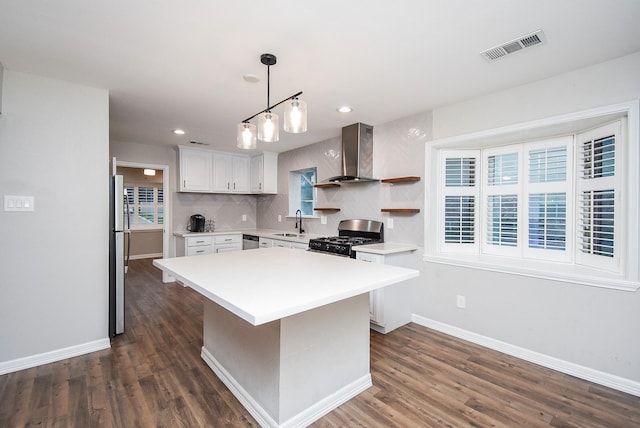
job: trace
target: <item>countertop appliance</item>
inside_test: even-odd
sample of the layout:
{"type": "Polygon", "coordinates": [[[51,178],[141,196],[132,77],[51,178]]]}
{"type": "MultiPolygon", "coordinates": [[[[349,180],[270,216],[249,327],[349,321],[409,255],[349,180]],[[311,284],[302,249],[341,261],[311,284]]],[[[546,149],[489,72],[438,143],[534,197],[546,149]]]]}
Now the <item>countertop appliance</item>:
{"type": "Polygon", "coordinates": [[[350,257],[355,258],[357,253],[353,250],[353,246],[360,245],[380,243],[384,242],[384,230],[383,223],[378,221],[358,219],[340,221],[338,228],[338,236],[316,238],[309,240],[309,250],[350,257]]]}
{"type": "Polygon", "coordinates": [[[124,287],[126,267],[129,261],[130,235],[129,206],[122,175],[115,175],[111,177],[110,196],[110,217],[109,283],[109,336],[113,337],[124,332],[124,287]],[[126,246],[127,250],[125,254],[125,236],[128,241],[126,246]]]}
{"type": "Polygon", "coordinates": [[[255,249],[259,248],[259,237],[255,235],[253,235],[243,234],[243,245],[242,249],[244,250],[255,249]]]}
{"type": "Polygon", "coordinates": [[[189,223],[187,227],[187,230],[193,232],[204,232],[205,230],[205,224],[206,220],[204,216],[200,214],[195,214],[190,217],[189,223]]]}

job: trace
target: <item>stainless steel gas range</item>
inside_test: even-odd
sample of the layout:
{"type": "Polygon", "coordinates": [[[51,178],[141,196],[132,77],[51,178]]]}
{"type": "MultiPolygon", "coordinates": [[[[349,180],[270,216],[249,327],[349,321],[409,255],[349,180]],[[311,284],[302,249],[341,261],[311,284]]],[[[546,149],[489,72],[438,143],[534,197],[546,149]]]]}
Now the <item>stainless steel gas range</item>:
{"type": "Polygon", "coordinates": [[[338,228],[338,236],[316,238],[309,241],[309,250],[354,258],[356,257],[356,253],[353,249],[354,246],[384,242],[383,223],[378,221],[358,219],[340,221],[338,228]]]}

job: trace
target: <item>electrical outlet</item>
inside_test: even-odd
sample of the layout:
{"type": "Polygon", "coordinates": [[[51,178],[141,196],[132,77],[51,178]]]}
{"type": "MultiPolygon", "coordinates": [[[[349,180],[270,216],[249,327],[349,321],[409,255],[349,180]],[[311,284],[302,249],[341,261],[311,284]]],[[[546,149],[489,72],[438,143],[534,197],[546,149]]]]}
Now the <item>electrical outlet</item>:
{"type": "Polygon", "coordinates": [[[393,229],[394,225],[394,221],[393,218],[389,218],[387,221],[387,228],[389,229],[393,229]]]}
{"type": "Polygon", "coordinates": [[[282,216],[280,215],[278,215],[278,222],[282,222],[282,216]]]}
{"type": "Polygon", "coordinates": [[[457,300],[456,303],[458,308],[462,308],[462,309],[466,308],[466,297],[462,295],[458,295],[456,296],[457,300]]]}
{"type": "Polygon", "coordinates": [[[244,214],[242,216],[242,221],[245,222],[247,221],[247,216],[248,215],[244,214]]]}
{"type": "Polygon", "coordinates": [[[327,223],[327,216],[322,216],[320,217],[321,223],[322,225],[326,225],[327,223]]]}

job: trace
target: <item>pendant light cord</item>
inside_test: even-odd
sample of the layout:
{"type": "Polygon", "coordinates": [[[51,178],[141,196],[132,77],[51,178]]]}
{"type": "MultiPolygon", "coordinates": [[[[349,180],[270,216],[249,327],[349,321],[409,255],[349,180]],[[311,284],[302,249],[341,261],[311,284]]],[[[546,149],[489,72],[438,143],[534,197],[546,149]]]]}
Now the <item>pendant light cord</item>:
{"type": "Polygon", "coordinates": [[[266,111],[269,111],[270,107],[269,101],[270,103],[270,67],[268,64],[267,69],[267,106],[266,111]]]}

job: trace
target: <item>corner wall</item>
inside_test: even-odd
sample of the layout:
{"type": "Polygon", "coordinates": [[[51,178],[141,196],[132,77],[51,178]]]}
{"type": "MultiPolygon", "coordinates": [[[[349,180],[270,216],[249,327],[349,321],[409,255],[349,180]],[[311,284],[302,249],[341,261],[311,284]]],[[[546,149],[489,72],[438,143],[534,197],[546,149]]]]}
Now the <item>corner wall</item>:
{"type": "Polygon", "coordinates": [[[109,231],[108,94],[106,90],[91,88],[4,69],[3,111],[0,120],[0,195],[17,195],[34,196],[35,212],[0,212],[0,270],[2,274],[0,289],[0,374],[28,366],[108,347],[108,247],[109,231]]]}

